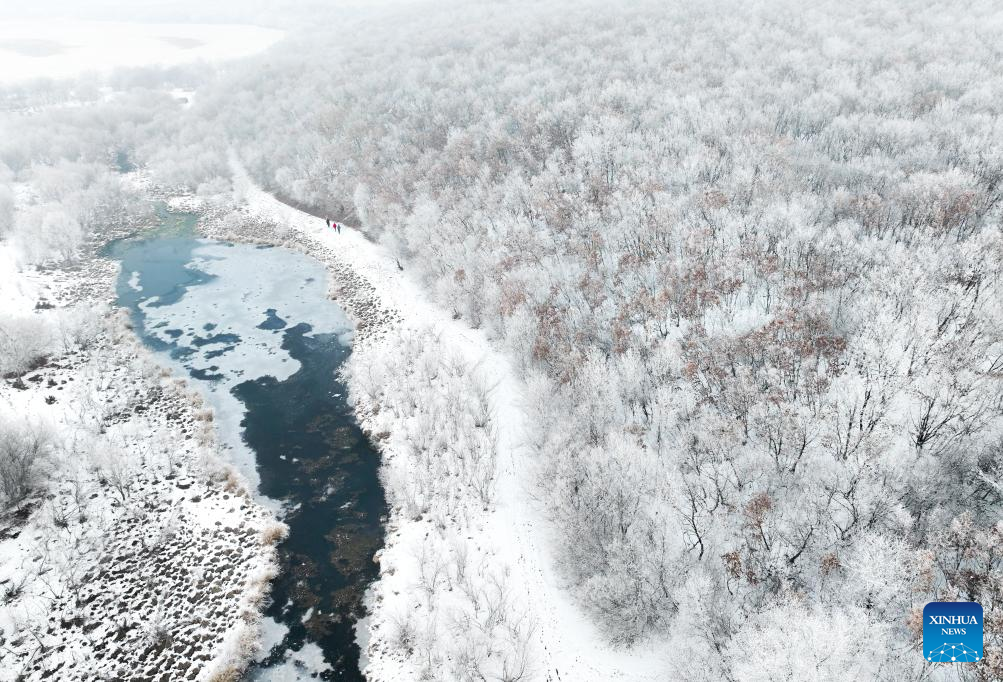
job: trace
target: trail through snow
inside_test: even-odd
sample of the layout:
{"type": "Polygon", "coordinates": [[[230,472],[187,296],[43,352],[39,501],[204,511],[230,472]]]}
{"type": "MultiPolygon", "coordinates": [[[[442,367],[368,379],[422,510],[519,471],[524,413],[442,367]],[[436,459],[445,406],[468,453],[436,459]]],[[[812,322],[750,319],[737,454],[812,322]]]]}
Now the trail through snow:
{"type": "Polygon", "coordinates": [[[509,359],[492,345],[484,333],[453,317],[428,299],[423,286],[398,269],[395,259],[384,247],[368,240],[360,231],[344,226],[340,233],[326,226],[324,220],[288,206],[256,186],[242,166],[233,162],[235,194],[244,199],[253,213],[312,237],[336,252],[375,287],[382,299],[401,313],[407,325],[429,325],[440,332],[442,344],[478,366],[493,387],[490,399],[498,429],[497,497],[489,528],[492,540],[510,551],[513,582],[525,591],[526,601],[534,611],[542,660],[537,662],[535,679],[569,682],[613,680],[664,680],[665,654],[650,647],[619,650],[611,648],[585,614],[574,603],[569,592],[562,587],[551,551],[554,543],[548,523],[532,493],[533,463],[525,443],[526,423],[525,386],[509,359]]]}

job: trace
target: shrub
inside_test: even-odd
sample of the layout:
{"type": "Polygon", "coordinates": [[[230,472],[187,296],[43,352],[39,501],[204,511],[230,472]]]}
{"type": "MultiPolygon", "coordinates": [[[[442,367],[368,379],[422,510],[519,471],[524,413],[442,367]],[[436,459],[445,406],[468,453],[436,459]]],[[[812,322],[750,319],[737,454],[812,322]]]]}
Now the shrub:
{"type": "Polygon", "coordinates": [[[0,321],[0,375],[21,375],[39,364],[39,360],[45,356],[48,351],[50,343],[50,330],[40,317],[33,315],[11,318],[0,321]]]}
{"type": "Polygon", "coordinates": [[[27,498],[41,487],[44,481],[45,466],[51,454],[52,436],[48,430],[39,426],[20,426],[9,423],[0,423],[0,504],[6,509],[18,506],[27,498]]]}

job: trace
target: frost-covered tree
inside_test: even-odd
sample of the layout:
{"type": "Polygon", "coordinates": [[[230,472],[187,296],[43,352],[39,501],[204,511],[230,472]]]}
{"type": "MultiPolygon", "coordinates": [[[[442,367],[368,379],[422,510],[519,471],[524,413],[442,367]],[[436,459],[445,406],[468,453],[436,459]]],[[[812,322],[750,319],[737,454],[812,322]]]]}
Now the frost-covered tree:
{"type": "Polygon", "coordinates": [[[49,428],[39,424],[18,423],[8,418],[0,422],[0,506],[5,509],[18,506],[32,494],[39,492],[44,480],[45,469],[52,455],[53,435],[49,428]]]}

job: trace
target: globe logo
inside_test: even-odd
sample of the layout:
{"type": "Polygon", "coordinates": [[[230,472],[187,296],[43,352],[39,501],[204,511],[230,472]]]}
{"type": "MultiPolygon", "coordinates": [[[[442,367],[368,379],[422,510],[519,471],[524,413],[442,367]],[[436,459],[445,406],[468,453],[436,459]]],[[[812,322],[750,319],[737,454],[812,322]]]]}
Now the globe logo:
{"type": "Polygon", "coordinates": [[[941,646],[927,652],[927,660],[934,662],[975,662],[981,659],[980,652],[969,648],[962,643],[950,644],[946,643],[941,646]]]}

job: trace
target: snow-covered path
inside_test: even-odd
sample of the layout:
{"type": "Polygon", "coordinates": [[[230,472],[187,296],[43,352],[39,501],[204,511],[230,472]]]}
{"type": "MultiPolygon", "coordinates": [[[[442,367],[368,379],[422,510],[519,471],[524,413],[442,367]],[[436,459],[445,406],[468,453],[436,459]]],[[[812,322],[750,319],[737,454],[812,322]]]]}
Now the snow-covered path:
{"type": "Polygon", "coordinates": [[[534,679],[570,682],[612,680],[664,680],[664,654],[653,649],[621,651],[610,648],[561,585],[549,548],[555,542],[548,537],[549,526],[532,494],[531,475],[534,469],[528,448],[524,447],[526,417],[524,384],[505,354],[497,350],[482,331],[472,329],[428,300],[423,287],[399,269],[391,254],[353,229],[345,226],[339,234],[326,226],[323,220],[286,205],[256,186],[243,168],[234,162],[234,180],[237,197],[243,197],[252,213],[280,225],[285,225],[324,243],[374,286],[384,303],[397,309],[408,326],[431,326],[439,332],[442,344],[478,366],[494,389],[490,397],[495,422],[503,426],[497,430],[498,445],[497,502],[488,527],[492,540],[512,550],[512,581],[523,590],[538,625],[536,635],[543,660],[534,662],[534,679]]]}

